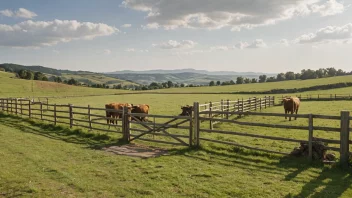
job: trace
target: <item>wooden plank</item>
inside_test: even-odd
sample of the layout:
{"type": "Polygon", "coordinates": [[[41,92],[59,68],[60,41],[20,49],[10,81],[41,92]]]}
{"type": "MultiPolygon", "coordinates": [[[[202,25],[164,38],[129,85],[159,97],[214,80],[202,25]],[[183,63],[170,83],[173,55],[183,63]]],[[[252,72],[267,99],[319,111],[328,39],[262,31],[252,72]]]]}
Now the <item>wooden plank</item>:
{"type": "Polygon", "coordinates": [[[164,128],[165,127],[169,128],[182,129],[189,129],[189,126],[185,126],[171,125],[166,124],[154,123],[142,122],[144,123],[140,122],[132,121],[130,122],[135,124],[142,125],[147,125],[156,126],[160,126],[160,128],[164,128]]]}
{"type": "Polygon", "coordinates": [[[183,119],[190,120],[190,117],[188,116],[175,116],[159,115],[144,114],[142,113],[129,113],[127,114],[135,117],[136,116],[144,116],[156,118],[172,118],[183,119]]]}
{"type": "Polygon", "coordinates": [[[348,168],[349,160],[349,133],[350,119],[349,121],[350,112],[348,111],[341,111],[341,128],[340,139],[341,143],[340,146],[340,161],[343,168],[348,168]]]}
{"type": "Polygon", "coordinates": [[[314,131],[313,124],[313,115],[311,114],[309,114],[309,127],[308,148],[308,157],[309,161],[312,161],[313,159],[313,129],[314,131]]]}
{"type": "MultiPolygon", "coordinates": [[[[142,138],[138,138],[138,140],[147,141],[157,143],[168,144],[180,146],[186,146],[186,145],[179,143],[168,142],[159,140],[154,140],[142,138]]],[[[135,136],[131,134],[131,137],[135,136]]]]}
{"type": "Polygon", "coordinates": [[[262,149],[254,147],[243,145],[232,142],[228,142],[216,140],[214,140],[206,138],[200,138],[200,140],[202,140],[212,142],[223,144],[230,145],[234,146],[241,147],[248,149],[260,151],[272,153],[286,155],[290,154],[288,153],[275,151],[264,149],[262,149]]]}
{"type": "Polygon", "coordinates": [[[88,105],[88,117],[90,130],[92,127],[91,116],[91,112],[90,105],[88,105]]]}
{"type": "Polygon", "coordinates": [[[330,147],[326,146],[325,148],[329,150],[336,151],[340,151],[340,148],[332,147],[330,147]]]}
{"type": "MultiPolygon", "coordinates": [[[[160,133],[150,132],[152,133],[148,133],[148,135],[153,135],[158,136],[169,137],[173,138],[172,137],[166,134],[160,133]]],[[[134,128],[130,128],[131,131],[139,132],[140,133],[145,133],[149,131],[134,128]]],[[[187,135],[183,135],[173,134],[173,136],[181,138],[189,138],[189,136],[187,135]]]]}
{"type": "Polygon", "coordinates": [[[216,130],[212,130],[202,129],[199,131],[204,132],[211,133],[215,133],[231,135],[241,136],[250,137],[262,138],[263,139],[277,140],[291,142],[298,142],[296,143],[304,142],[308,142],[305,140],[298,140],[289,138],[285,138],[279,137],[269,136],[254,134],[238,132],[230,131],[216,130]]]}
{"type": "MultiPolygon", "coordinates": [[[[267,116],[272,116],[281,117],[285,117],[285,114],[277,113],[269,113],[253,112],[224,112],[218,111],[214,111],[211,113],[218,114],[236,114],[234,115],[241,114],[250,115],[267,116]]],[[[308,118],[309,115],[307,114],[297,114],[297,117],[300,118],[308,118]]],[[[205,112],[201,112],[198,114],[206,114],[210,113],[207,111],[203,111],[205,112]]]]}
{"type": "Polygon", "coordinates": [[[278,128],[291,129],[308,130],[308,125],[307,127],[299,126],[280,125],[273,124],[257,123],[244,122],[233,120],[220,119],[206,118],[198,118],[201,120],[208,120],[212,119],[214,121],[230,123],[242,125],[255,126],[265,127],[278,128]]]}
{"type": "Polygon", "coordinates": [[[194,137],[195,146],[198,147],[200,146],[200,125],[199,108],[199,104],[198,102],[194,102],[193,109],[194,107],[194,135],[193,139],[194,137]]]}
{"type": "Polygon", "coordinates": [[[330,127],[322,127],[314,126],[313,129],[315,130],[319,130],[329,132],[340,132],[340,128],[330,127]]]}
{"type": "Polygon", "coordinates": [[[313,118],[324,119],[339,120],[342,118],[339,116],[335,116],[321,115],[313,115],[313,118]]]}

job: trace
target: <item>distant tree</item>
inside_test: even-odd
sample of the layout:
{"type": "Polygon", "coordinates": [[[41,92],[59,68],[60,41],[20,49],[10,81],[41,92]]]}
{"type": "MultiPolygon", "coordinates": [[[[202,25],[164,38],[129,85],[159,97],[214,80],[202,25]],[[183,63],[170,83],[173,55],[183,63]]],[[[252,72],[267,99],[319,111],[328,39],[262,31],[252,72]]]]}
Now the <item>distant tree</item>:
{"type": "Polygon", "coordinates": [[[301,79],[301,74],[300,73],[296,73],[295,75],[295,79],[301,79]]]}
{"type": "Polygon", "coordinates": [[[245,78],[244,81],[245,84],[247,84],[251,83],[251,80],[249,78],[245,78]]]}
{"type": "Polygon", "coordinates": [[[243,84],[244,82],[244,78],[242,77],[237,77],[236,84],[243,84]]]}
{"type": "Polygon", "coordinates": [[[259,81],[255,78],[252,78],[251,83],[257,83],[259,81]]]}
{"type": "Polygon", "coordinates": [[[260,75],[259,78],[259,82],[262,83],[266,82],[267,80],[267,76],[265,75],[260,75]]]}
{"type": "Polygon", "coordinates": [[[321,68],[317,70],[316,71],[317,77],[320,78],[324,78],[325,77],[327,73],[326,69],[321,68]]]}
{"type": "Polygon", "coordinates": [[[174,86],[174,85],[172,81],[168,81],[167,84],[169,88],[175,87],[174,86]]]}
{"type": "Polygon", "coordinates": [[[277,81],[284,81],[285,79],[285,74],[283,73],[279,73],[277,76],[277,81]]]}
{"type": "MultiPolygon", "coordinates": [[[[66,82],[68,83],[66,84],[72,85],[76,85],[79,83],[73,78],[72,78],[66,82]]],[[[98,86],[97,85],[97,87],[98,87],[98,86]]]]}
{"type": "Polygon", "coordinates": [[[34,80],[38,80],[42,81],[45,76],[43,73],[39,72],[35,72],[34,75],[34,80]]]}
{"type": "Polygon", "coordinates": [[[285,77],[286,80],[295,80],[296,78],[295,79],[295,74],[296,73],[292,72],[288,71],[290,72],[286,72],[285,77]]]}
{"type": "Polygon", "coordinates": [[[301,71],[301,74],[300,79],[304,80],[309,79],[316,79],[317,77],[317,75],[315,71],[310,69],[306,70],[305,69],[301,71]]]}
{"type": "Polygon", "coordinates": [[[217,86],[220,86],[222,84],[220,83],[222,82],[218,81],[216,82],[217,86]]]}
{"type": "Polygon", "coordinates": [[[277,81],[275,77],[269,77],[267,80],[267,82],[276,82],[277,81]]]}
{"type": "Polygon", "coordinates": [[[230,85],[235,85],[235,83],[232,79],[230,82],[230,85]]]}
{"type": "Polygon", "coordinates": [[[32,71],[28,71],[27,70],[25,79],[29,80],[33,80],[34,79],[34,75],[32,71]]]}
{"type": "Polygon", "coordinates": [[[43,76],[42,81],[48,81],[48,78],[45,76],[43,76]]]}
{"type": "Polygon", "coordinates": [[[215,82],[213,81],[212,80],[209,84],[209,86],[215,86],[215,82]]]}
{"type": "Polygon", "coordinates": [[[19,77],[19,78],[24,79],[26,78],[27,72],[26,70],[21,70],[17,72],[19,77]]]}
{"type": "Polygon", "coordinates": [[[346,72],[340,69],[338,70],[337,70],[336,74],[337,76],[341,76],[346,75],[346,72]]]}
{"type": "Polygon", "coordinates": [[[62,83],[62,81],[61,77],[57,77],[56,79],[57,81],[55,82],[62,83]]]}
{"type": "Polygon", "coordinates": [[[330,67],[332,68],[327,68],[327,72],[329,77],[337,76],[336,75],[337,71],[336,70],[334,67],[330,67]]]}
{"type": "Polygon", "coordinates": [[[182,82],[181,87],[185,87],[185,84],[183,83],[182,82]]]}

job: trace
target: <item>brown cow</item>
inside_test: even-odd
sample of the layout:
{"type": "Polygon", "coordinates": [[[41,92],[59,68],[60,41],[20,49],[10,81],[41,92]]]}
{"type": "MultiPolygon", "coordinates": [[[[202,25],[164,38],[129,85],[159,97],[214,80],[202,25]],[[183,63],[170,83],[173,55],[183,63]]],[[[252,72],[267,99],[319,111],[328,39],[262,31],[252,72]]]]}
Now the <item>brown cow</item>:
{"type": "MultiPolygon", "coordinates": [[[[135,105],[131,104],[132,108],[131,113],[150,114],[149,113],[150,106],[147,104],[143,104],[135,105]]],[[[132,120],[141,121],[149,121],[146,118],[146,116],[133,116],[132,120]]]]}
{"type": "MultiPolygon", "coordinates": [[[[284,98],[283,101],[285,113],[285,119],[287,119],[287,118],[286,114],[291,112],[291,114],[297,113],[295,114],[297,115],[300,104],[300,102],[299,98],[295,97],[290,97],[288,98],[284,98]]],[[[289,116],[289,121],[291,121],[291,116],[289,116]]],[[[295,116],[295,120],[297,120],[297,116],[295,116]]]]}
{"type": "MultiPolygon", "coordinates": [[[[119,112],[116,112],[106,111],[106,117],[109,118],[117,119],[122,118],[122,113],[123,107],[127,106],[128,108],[128,112],[132,112],[131,111],[132,106],[130,104],[126,103],[109,103],[111,104],[106,104],[105,107],[106,109],[119,110],[119,112]]],[[[114,122],[117,126],[118,122],[117,120],[113,120],[107,119],[107,124],[111,123],[114,124],[114,122]]],[[[110,124],[109,127],[110,129],[110,124]]]]}
{"type": "Polygon", "coordinates": [[[185,105],[187,106],[182,106],[181,109],[182,109],[182,113],[178,115],[183,116],[191,116],[192,114],[193,109],[194,111],[193,106],[185,105]]]}

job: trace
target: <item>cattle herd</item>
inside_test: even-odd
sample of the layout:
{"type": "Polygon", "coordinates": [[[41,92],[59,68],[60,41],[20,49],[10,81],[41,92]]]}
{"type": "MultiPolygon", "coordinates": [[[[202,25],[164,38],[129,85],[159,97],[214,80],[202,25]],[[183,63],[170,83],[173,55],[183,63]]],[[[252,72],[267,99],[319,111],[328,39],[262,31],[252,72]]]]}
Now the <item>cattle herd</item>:
{"type": "MultiPolygon", "coordinates": [[[[105,105],[106,112],[107,124],[116,124],[117,126],[117,119],[118,119],[122,118],[123,110],[124,107],[127,107],[128,112],[133,114],[134,113],[138,115],[129,116],[129,120],[144,121],[149,121],[146,117],[149,113],[150,106],[147,104],[141,104],[135,105],[127,103],[110,103],[105,105]],[[115,111],[110,111],[113,110],[115,111]]],[[[296,97],[286,97],[285,99],[284,97],[282,102],[284,107],[285,113],[285,119],[288,119],[287,118],[286,114],[291,113],[292,116],[295,112],[297,115],[300,104],[300,99],[296,97]]],[[[181,116],[192,116],[193,108],[193,106],[186,105],[181,107],[182,112],[178,115],[181,116]]],[[[291,116],[289,116],[289,120],[291,121],[291,116]]],[[[297,119],[296,115],[295,117],[295,121],[297,119]]]]}

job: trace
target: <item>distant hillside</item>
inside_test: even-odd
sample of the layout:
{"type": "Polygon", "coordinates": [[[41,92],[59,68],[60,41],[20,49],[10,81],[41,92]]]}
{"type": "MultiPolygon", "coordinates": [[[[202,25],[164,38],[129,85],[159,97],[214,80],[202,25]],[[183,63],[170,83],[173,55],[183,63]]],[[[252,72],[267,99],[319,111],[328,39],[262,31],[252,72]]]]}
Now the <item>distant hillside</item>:
{"type": "Polygon", "coordinates": [[[268,76],[273,76],[278,74],[263,73],[257,72],[244,72],[224,71],[215,71],[199,70],[188,68],[189,69],[185,69],[165,70],[161,70],[163,69],[155,70],[149,70],[139,71],[125,70],[112,72],[106,73],[109,74],[171,74],[190,73],[202,74],[211,75],[216,75],[235,76],[257,76],[262,75],[264,74],[268,76]]]}
{"type": "Polygon", "coordinates": [[[204,85],[208,85],[210,81],[228,81],[232,80],[236,81],[236,77],[242,76],[248,78],[257,78],[263,74],[255,73],[248,73],[245,75],[240,73],[231,75],[221,75],[219,74],[215,75],[211,75],[198,73],[188,72],[182,73],[148,73],[150,74],[144,73],[134,73],[112,74],[107,74],[110,76],[115,77],[120,79],[129,80],[136,82],[140,84],[149,84],[153,82],[158,82],[158,83],[162,82],[171,81],[175,83],[197,84],[204,85]]]}
{"type": "Polygon", "coordinates": [[[10,64],[6,63],[4,64],[0,64],[0,68],[4,68],[7,72],[8,71],[16,72],[20,70],[30,70],[34,72],[41,72],[45,74],[51,81],[51,76],[59,76],[64,80],[68,80],[72,78],[73,78],[79,82],[82,83],[89,85],[98,84],[104,84],[109,86],[112,87],[112,86],[121,84],[123,86],[138,85],[138,84],[131,81],[119,79],[117,77],[109,76],[100,73],[96,73],[87,71],[78,71],[62,70],[56,69],[40,66],[27,66],[15,64],[10,64]]]}

